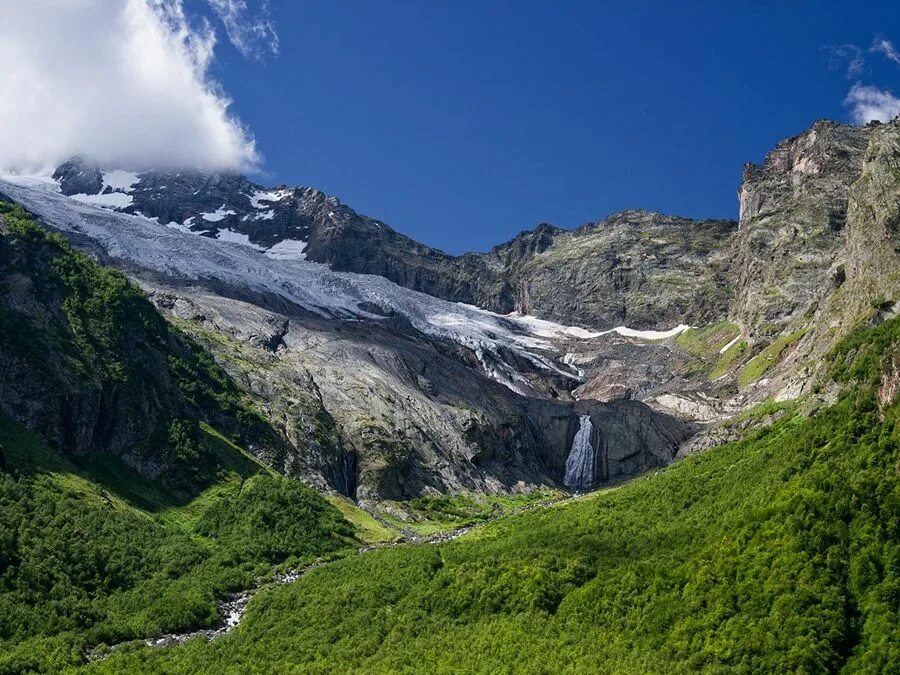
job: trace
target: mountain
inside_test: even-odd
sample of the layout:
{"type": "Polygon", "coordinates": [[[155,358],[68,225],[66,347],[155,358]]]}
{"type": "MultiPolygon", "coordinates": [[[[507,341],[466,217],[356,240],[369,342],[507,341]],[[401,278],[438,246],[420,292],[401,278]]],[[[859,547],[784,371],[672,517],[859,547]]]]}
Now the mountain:
{"type": "Polygon", "coordinates": [[[264,187],[238,175],[104,168],[74,157],[47,176],[0,176],[0,671],[59,671],[100,658],[94,668],[111,671],[276,670],[498,670],[515,663],[534,670],[891,672],[897,665],[897,412],[900,287],[900,125],[899,121],[860,128],[824,121],[777,145],[759,165],[747,165],[738,194],[739,220],[693,220],[633,209],[568,232],[545,223],[485,253],[452,256],[425,246],[311,188],[264,187]],[[480,533],[449,542],[477,525],[480,533]]]}
{"type": "Polygon", "coordinates": [[[692,426],[637,401],[574,401],[568,391],[579,383],[576,369],[563,363],[565,350],[585,334],[606,342],[623,343],[617,333],[601,336],[527,318],[505,317],[405,289],[379,277],[333,272],[327,266],[302,260],[272,258],[255,245],[190,234],[185,227],[164,226],[146,217],[115,212],[56,192],[52,180],[21,180],[4,184],[3,191],[104,260],[123,268],[141,282],[158,308],[213,354],[279,434],[284,452],[275,455],[252,443],[267,465],[319,487],[347,494],[370,506],[432,494],[467,490],[486,494],[563,485],[567,457],[583,415],[590,415],[598,432],[594,447],[598,453],[593,470],[572,487],[585,488],[669,463],[692,426]]]}
{"type": "Polygon", "coordinates": [[[895,376],[900,341],[900,317],[855,331],[830,355],[828,380],[844,389],[837,402],[807,416],[794,404],[770,405],[751,414],[768,418],[777,407],[783,416],[771,426],[623,486],[560,505],[507,517],[479,528],[476,535],[437,545],[396,547],[342,560],[258,598],[245,624],[228,639],[210,642],[199,640],[177,649],[140,649],[117,652],[103,665],[108,672],[220,670],[239,663],[271,672],[299,669],[315,672],[489,672],[495,670],[648,673],[737,672],[895,673],[900,665],[900,611],[896,600],[900,581],[900,480],[898,476],[900,416],[896,395],[881,399],[876,392],[895,376]]]}
{"type": "Polygon", "coordinates": [[[821,358],[842,334],[873,314],[891,315],[895,264],[892,199],[883,192],[898,135],[897,123],[860,128],[823,121],[772,149],[761,166],[747,165],[739,192],[740,221],[696,221],[644,211],[626,211],[569,232],[545,224],[487,252],[451,256],[413,241],[313,188],[263,187],[237,175],[178,172],[104,170],[75,157],[44,178],[7,177],[0,190],[101,259],[138,279],[158,309],[209,351],[264,413],[288,449],[272,466],[319,487],[337,490],[371,506],[431,494],[473,490],[480,493],[565,485],[566,463],[585,414],[590,414],[594,466],[582,486],[602,484],[669,463],[675,456],[720,442],[723,422],[761,400],[794,398],[815,392],[821,358]]]}

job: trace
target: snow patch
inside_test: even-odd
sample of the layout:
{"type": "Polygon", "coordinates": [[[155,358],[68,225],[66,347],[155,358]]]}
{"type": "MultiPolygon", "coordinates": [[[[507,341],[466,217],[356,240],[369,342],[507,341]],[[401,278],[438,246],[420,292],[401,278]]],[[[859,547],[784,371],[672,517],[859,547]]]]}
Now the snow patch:
{"type": "Polygon", "coordinates": [[[662,340],[674,337],[690,329],[690,325],[682,324],[672,329],[666,331],[644,330],[636,330],[621,326],[603,332],[599,335],[609,334],[614,332],[624,337],[629,337],[648,340],[662,340]]]}
{"type": "Polygon", "coordinates": [[[532,333],[541,337],[554,338],[567,336],[583,340],[592,339],[613,333],[626,337],[648,340],[661,340],[674,337],[689,329],[689,325],[683,324],[671,329],[663,331],[649,330],[637,330],[622,326],[598,332],[575,326],[566,326],[531,316],[514,312],[507,315],[508,318],[526,327],[532,333]]]}
{"type": "Polygon", "coordinates": [[[115,191],[130,192],[134,185],[140,181],[140,176],[136,173],[118,170],[108,171],[103,173],[103,177],[104,191],[107,187],[115,191]]]}
{"type": "Polygon", "coordinates": [[[76,194],[71,196],[72,200],[87,204],[115,209],[120,209],[128,207],[133,204],[133,196],[120,192],[111,192],[106,194],[86,195],[88,194],[76,194]]]}
{"type": "Polygon", "coordinates": [[[251,242],[248,235],[226,228],[225,228],[218,231],[216,238],[220,241],[222,241],[239,244],[256,250],[263,250],[263,247],[260,246],[251,242]]]}
{"type": "Polygon", "coordinates": [[[270,208],[270,204],[263,205],[259,202],[278,202],[288,197],[292,194],[292,190],[282,189],[281,190],[263,191],[258,191],[249,197],[252,207],[258,209],[266,209],[270,208]]]}
{"type": "Polygon", "coordinates": [[[281,260],[305,260],[305,250],[307,242],[299,240],[286,239],[279,242],[265,251],[265,255],[271,258],[281,260]]]}
{"type": "Polygon", "coordinates": [[[230,215],[236,215],[236,212],[232,210],[226,210],[224,203],[223,206],[218,209],[214,212],[200,214],[201,218],[210,222],[218,222],[230,215]]]}
{"type": "Polygon", "coordinates": [[[188,234],[196,235],[197,234],[190,229],[189,224],[190,219],[183,224],[172,221],[165,226],[188,234]]]}
{"type": "Polygon", "coordinates": [[[740,332],[737,336],[719,350],[719,354],[723,354],[729,350],[733,346],[742,338],[740,332]]]}

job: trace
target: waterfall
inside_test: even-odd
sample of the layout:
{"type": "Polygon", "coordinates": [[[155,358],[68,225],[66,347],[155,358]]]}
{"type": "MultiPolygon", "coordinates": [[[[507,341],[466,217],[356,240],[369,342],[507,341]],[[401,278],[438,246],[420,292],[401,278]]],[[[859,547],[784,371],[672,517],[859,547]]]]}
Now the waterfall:
{"type": "Polygon", "coordinates": [[[580,415],[580,426],[573,440],[570,452],[565,463],[565,471],[563,483],[567,488],[582,488],[593,484],[595,477],[595,452],[591,442],[593,428],[590,415],[580,415]]]}

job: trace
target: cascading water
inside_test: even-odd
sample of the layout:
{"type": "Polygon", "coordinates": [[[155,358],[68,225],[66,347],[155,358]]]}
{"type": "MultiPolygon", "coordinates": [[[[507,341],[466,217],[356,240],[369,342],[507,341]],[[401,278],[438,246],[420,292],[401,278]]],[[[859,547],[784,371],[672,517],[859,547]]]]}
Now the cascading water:
{"type": "Polygon", "coordinates": [[[590,415],[580,415],[580,426],[574,438],[565,466],[565,472],[563,482],[566,487],[573,488],[583,488],[593,484],[595,476],[595,452],[591,442],[593,428],[590,415]]]}

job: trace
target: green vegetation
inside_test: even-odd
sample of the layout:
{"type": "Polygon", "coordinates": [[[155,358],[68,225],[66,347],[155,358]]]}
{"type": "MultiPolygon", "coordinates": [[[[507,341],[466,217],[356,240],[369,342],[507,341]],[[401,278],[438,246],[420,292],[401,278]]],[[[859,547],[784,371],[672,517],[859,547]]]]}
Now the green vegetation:
{"type": "Polygon", "coordinates": [[[277,445],[277,436],[227,375],[204,350],[180,332],[171,330],[137,287],[118,272],[98,266],[57,235],[47,233],[22,210],[0,201],[0,358],[12,367],[3,383],[9,409],[42,434],[42,438],[0,413],[0,672],[57,671],[83,663],[85,653],[94,646],[210,625],[218,621],[217,598],[251,586],[276,565],[294,566],[356,547],[351,525],[323,497],[296,482],[273,475],[241,447],[246,437],[262,452],[277,445]]]}
{"type": "Polygon", "coordinates": [[[399,540],[403,536],[396,530],[388,527],[380,522],[370,514],[357,506],[345,497],[333,495],[326,498],[333,505],[354,528],[356,538],[365,543],[370,544],[386,543],[399,540]]]}
{"type": "Polygon", "coordinates": [[[260,412],[211,356],[185,334],[170,327],[137,287],[116,270],[99,266],[86,255],[74,250],[61,236],[44,231],[25,211],[0,200],[0,278],[12,279],[10,288],[0,289],[0,350],[26,365],[32,393],[40,390],[41,405],[51,407],[51,396],[65,396],[66,406],[59,412],[55,428],[44,433],[65,452],[103,451],[128,441],[130,455],[160,467],[162,480],[187,495],[208,484],[212,476],[202,468],[214,460],[205,455],[197,419],[208,421],[243,445],[252,444],[262,456],[277,454],[280,443],[260,412]]]}
{"type": "Polygon", "coordinates": [[[803,337],[806,332],[805,328],[778,338],[749,361],[741,370],[738,375],[738,382],[741,387],[745,387],[757,381],[773,366],[779,362],[784,351],[803,337]]]}
{"type": "Polygon", "coordinates": [[[708,372],[709,379],[714,381],[729,371],[745,352],[747,347],[747,341],[739,340],[731,344],[740,334],[740,327],[727,321],[716,324],[702,328],[692,328],[680,334],[676,339],[677,346],[683,351],[694,356],[697,360],[692,368],[694,372],[704,373],[708,372]],[[724,352],[719,351],[728,346],[724,352]]]}
{"type": "Polygon", "coordinates": [[[741,340],[730,346],[725,352],[723,352],[720,356],[716,364],[710,372],[709,379],[713,381],[716,380],[728,372],[731,367],[743,356],[749,346],[746,340],[741,340]]]}
{"type": "Polygon", "coordinates": [[[407,515],[405,520],[386,514],[385,519],[396,529],[409,531],[419,535],[428,535],[478,524],[509,514],[529,505],[559,500],[564,496],[560,490],[543,489],[520,494],[504,495],[482,495],[476,494],[436,495],[417,498],[401,503],[388,501],[384,505],[395,511],[401,511],[407,515]]]}
{"type": "MultiPolygon", "coordinates": [[[[319,495],[294,481],[275,476],[237,451],[220,463],[214,484],[185,504],[160,484],[142,478],[112,457],[101,463],[91,459],[82,466],[59,454],[8,418],[0,418],[6,470],[0,473],[0,672],[55,670],[81,663],[88,647],[212,624],[217,620],[216,597],[248,587],[278,564],[298,566],[354,545],[352,527],[319,495]]],[[[205,445],[223,442],[210,432],[199,441],[205,445]]],[[[210,455],[227,452],[225,445],[206,449],[210,455]]]]}
{"type": "Polygon", "coordinates": [[[740,334],[740,328],[731,322],[721,322],[716,324],[700,328],[691,328],[678,335],[675,342],[679,348],[688,353],[706,360],[715,360],[718,356],[720,350],[740,334]]]}
{"type": "Polygon", "coordinates": [[[198,640],[174,649],[156,650],[140,647],[118,653],[95,667],[103,672],[179,672],[240,670],[324,672],[482,672],[486,671],[660,673],[717,672],[900,672],[900,404],[880,409],[874,393],[887,359],[900,351],[899,318],[878,328],[860,331],[842,343],[832,357],[833,374],[846,388],[838,403],[808,418],[792,414],[739,442],[723,446],[595,497],[501,519],[479,530],[479,537],[466,537],[444,545],[399,547],[345,559],[317,570],[291,585],[264,590],[250,605],[244,622],[233,635],[211,642],[198,640]]]}

